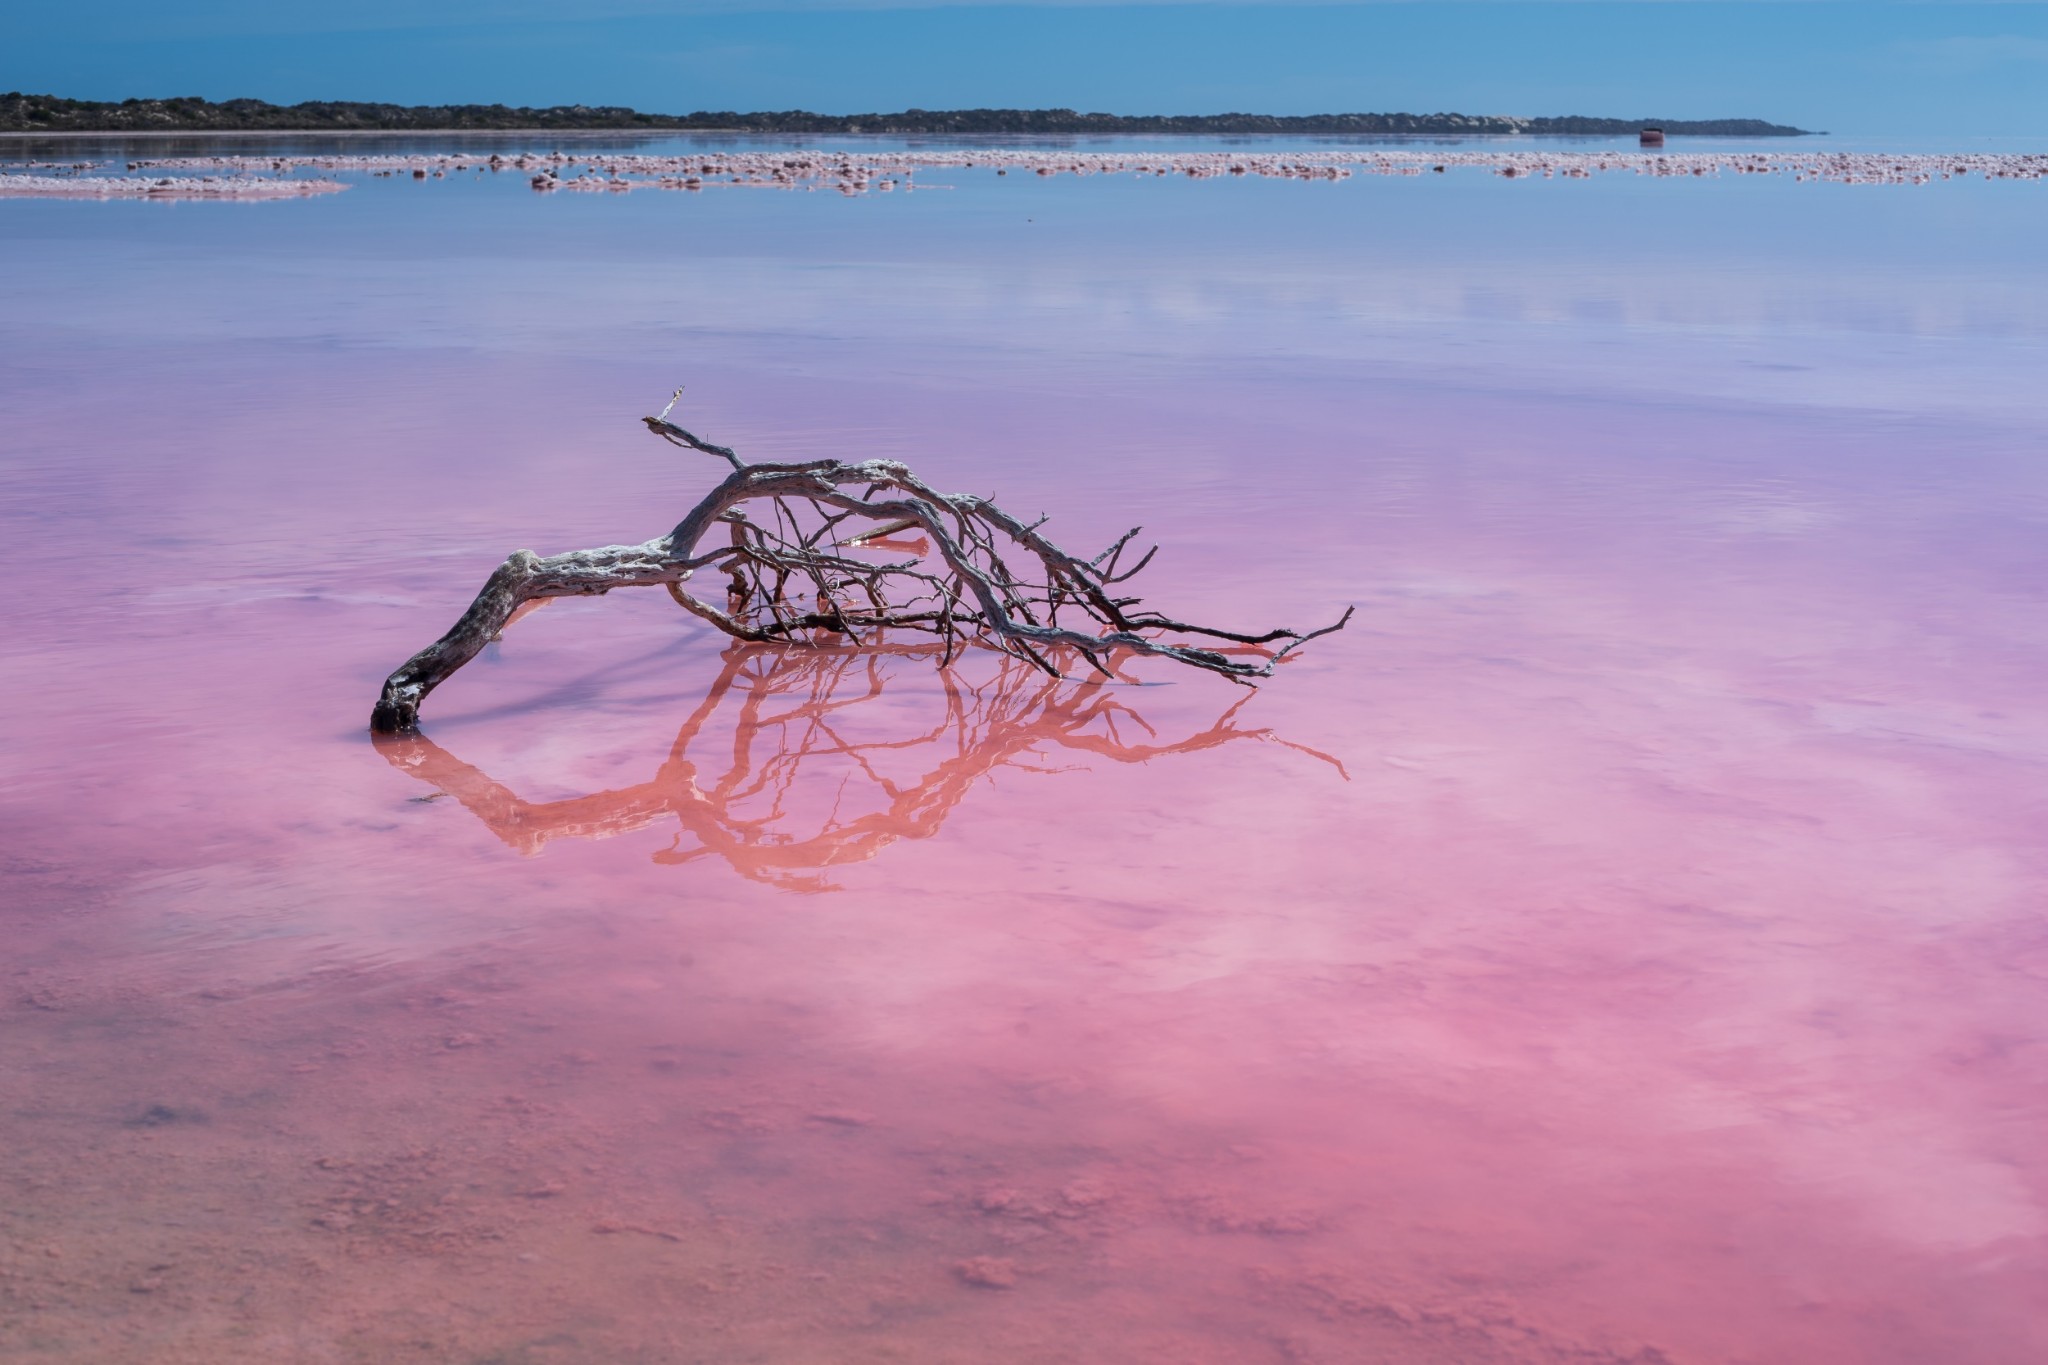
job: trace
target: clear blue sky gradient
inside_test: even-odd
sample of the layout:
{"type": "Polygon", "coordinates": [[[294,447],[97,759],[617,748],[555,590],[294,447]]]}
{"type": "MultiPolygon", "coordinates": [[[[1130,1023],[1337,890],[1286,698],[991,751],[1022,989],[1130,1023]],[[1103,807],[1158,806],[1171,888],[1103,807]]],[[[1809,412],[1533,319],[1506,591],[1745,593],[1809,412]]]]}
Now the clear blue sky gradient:
{"type": "Polygon", "coordinates": [[[180,94],[273,99],[344,98],[421,103],[622,104],[659,112],[804,108],[827,112],[970,107],[1068,107],[1124,113],[1392,111],[1687,117],[1753,116],[1843,133],[2048,136],[2048,4],[1708,3],[1496,3],[993,5],[870,6],[829,0],[543,3],[532,0],[377,0],[313,7],[268,0],[91,0],[55,6],[0,0],[0,88],[95,98],[180,94]]]}

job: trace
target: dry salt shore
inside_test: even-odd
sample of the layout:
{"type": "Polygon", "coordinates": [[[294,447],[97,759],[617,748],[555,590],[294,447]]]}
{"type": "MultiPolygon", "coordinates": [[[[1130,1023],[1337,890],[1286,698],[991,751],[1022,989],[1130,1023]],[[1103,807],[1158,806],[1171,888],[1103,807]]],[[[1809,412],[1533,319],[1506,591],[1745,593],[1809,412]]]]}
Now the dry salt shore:
{"type": "Polygon", "coordinates": [[[150,160],[129,163],[133,170],[317,171],[434,177],[485,170],[524,172],[549,183],[540,189],[699,188],[714,184],[825,185],[846,189],[874,188],[929,170],[959,169],[1058,175],[1243,176],[1334,181],[1355,174],[1408,175],[1475,169],[1513,177],[1581,177],[1614,172],[1667,177],[1762,173],[1841,183],[1924,183],[1973,175],[1996,179],[2048,179],[2048,155],[1995,154],[1765,153],[1672,153],[1468,150],[1435,152],[1379,150],[1244,154],[1228,152],[1083,153],[1005,149],[967,149],[854,155],[844,151],[808,150],[655,156],[570,154],[393,156],[229,157],[150,160]]]}
{"type": "Polygon", "coordinates": [[[347,173],[428,180],[460,173],[508,172],[527,175],[535,191],[623,192],[641,189],[695,190],[736,185],[777,188],[834,189],[846,194],[913,188],[918,172],[959,169],[997,174],[1175,176],[1200,179],[1235,176],[1332,181],[1359,175],[1415,176],[1475,170],[1509,178],[1583,178],[1612,173],[1685,178],[1759,174],[1843,184],[1921,184],[1976,176],[1992,180],[2048,179],[2048,155],[1727,152],[1654,154],[1629,151],[1399,151],[1084,153],[1003,149],[851,154],[844,151],[802,150],[681,155],[474,154],[271,157],[227,156],[150,159],[125,163],[136,178],[83,174],[104,165],[70,162],[71,176],[0,175],[0,194],[76,197],[272,198],[331,192],[345,187],[336,181],[293,179],[300,172],[347,173]],[[200,179],[147,179],[147,172],[210,172],[200,179]]]}
{"type": "Polygon", "coordinates": [[[302,198],[345,190],[350,187],[339,181],[312,179],[283,179],[244,175],[162,178],[81,175],[55,176],[0,174],[0,197],[35,198],[269,200],[302,198]]]}

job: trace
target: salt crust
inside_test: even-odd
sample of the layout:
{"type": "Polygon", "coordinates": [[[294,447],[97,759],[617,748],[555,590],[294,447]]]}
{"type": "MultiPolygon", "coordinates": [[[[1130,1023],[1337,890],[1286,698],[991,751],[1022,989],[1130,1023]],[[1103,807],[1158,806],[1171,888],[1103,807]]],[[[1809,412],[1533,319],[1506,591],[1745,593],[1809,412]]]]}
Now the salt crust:
{"type": "Polygon", "coordinates": [[[331,180],[267,178],[243,174],[198,177],[152,178],[129,176],[49,176],[0,174],[0,197],[28,198],[269,200],[302,198],[346,190],[347,184],[331,180]]]}
{"type": "Polygon", "coordinates": [[[1417,176],[1454,171],[1482,171],[1506,178],[1582,178],[1612,173],[1685,178],[1760,174],[1845,184],[1918,184],[1976,176],[1993,180],[2048,179],[2048,155],[1723,152],[1652,154],[1621,151],[1391,150],[1237,153],[1228,151],[1113,153],[993,149],[959,149],[853,155],[845,151],[801,150],[671,155],[473,154],[274,157],[223,156],[152,159],[127,162],[128,176],[85,173],[105,166],[74,162],[70,175],[0,174],[0,195],[47,197],[269,199],[331,193],[347,187],[339,181],[296,178],[299,171],[429,179],[489,171],[524,173],[536,191],[613,192],[741,186],[838,190],[846,194],[911,188],[919,171],[954,170],[1055,175],[1119,175],[1202,179],[1235,176],[1335,181],[1358,175],[1417,176]],[[203,172],[198,178],[150,178],[148,172],[203,172]]]}

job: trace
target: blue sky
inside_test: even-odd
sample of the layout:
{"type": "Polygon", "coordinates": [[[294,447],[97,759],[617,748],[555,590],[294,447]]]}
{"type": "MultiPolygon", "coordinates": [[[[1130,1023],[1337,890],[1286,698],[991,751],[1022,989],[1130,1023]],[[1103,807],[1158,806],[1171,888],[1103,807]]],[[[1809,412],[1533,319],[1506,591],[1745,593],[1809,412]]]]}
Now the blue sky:
{"type": "Polygon", "coordinates": [[[315,7],[274,0],[85,0],[60,6],[0,0],[0,88],[99,98],[177,94],[402,101],[624,104],[650,110],[806,108],[829,112],[987,106],[1066,107],[1127,113],[1383,111],[1760,117],[1848,134],[2024,134],[2048,141],[2048,4],[1735,3],[1415,0],[1364,4],[874,4],[851,0],[599,0],[580,5],[523,0],[371,0],[315,7]]]}

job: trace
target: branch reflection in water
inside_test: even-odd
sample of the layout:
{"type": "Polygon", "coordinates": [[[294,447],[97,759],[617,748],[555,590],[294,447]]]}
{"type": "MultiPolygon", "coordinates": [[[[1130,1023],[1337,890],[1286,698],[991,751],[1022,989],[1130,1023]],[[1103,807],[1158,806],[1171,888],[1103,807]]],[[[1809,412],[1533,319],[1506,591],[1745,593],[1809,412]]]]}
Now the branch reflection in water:
{"type": "Polygon", "coordinates": [[[556,838],[609,838],[674,817],[682,828],[655,862],[681,865],[714,853],[750,879],[806,893],[839,889],[820,873],[827,867],[869,860],[897,840],[930,838],[977,781],[1003,767],[1040,772],[1069,770],[1047,764],[1057,750],[1130,764],[1246,740],[1272,741],[1321,761],[1349,780],[1339,760],[1238,722],[1238,713],[1254,694],[1248,690],[1201,732],[1168,742],[1125,699],[1135,682],[1109,663],[1123,687],[1094,676],[1060,679],[1014,657],[975,650],[978,660],[935,671],[937,645],[819,644],[804,648],[737,644],[725,651],[723,670],[682,726],[660,770],[646,783],[576,798],[532,803],[419,734],[378,738],[377,747],[393,765],[460,801],[510,847],[530,856],[556,838]],[[880,705],[893,680],[913,672],[921,680],[937,680],[936,708],[880,705]]]}

